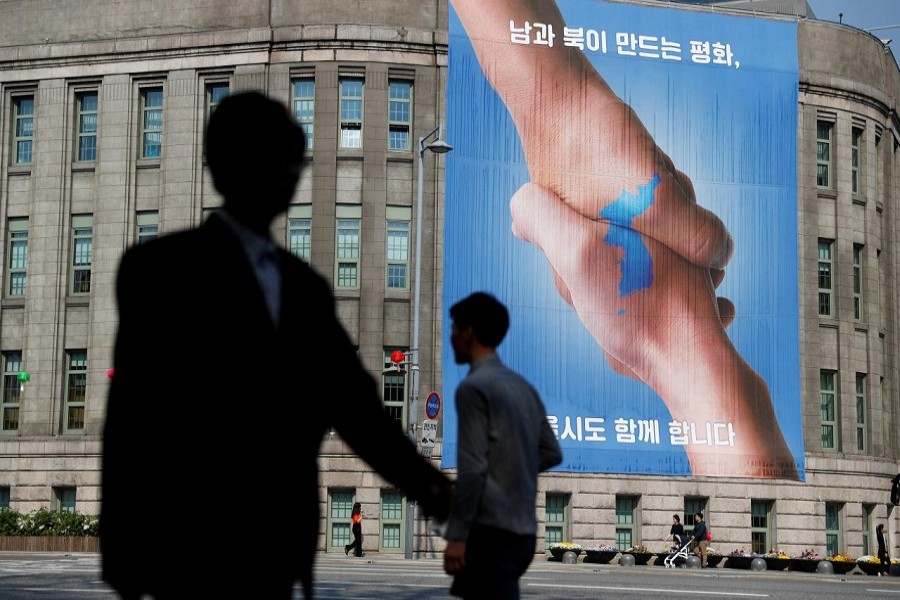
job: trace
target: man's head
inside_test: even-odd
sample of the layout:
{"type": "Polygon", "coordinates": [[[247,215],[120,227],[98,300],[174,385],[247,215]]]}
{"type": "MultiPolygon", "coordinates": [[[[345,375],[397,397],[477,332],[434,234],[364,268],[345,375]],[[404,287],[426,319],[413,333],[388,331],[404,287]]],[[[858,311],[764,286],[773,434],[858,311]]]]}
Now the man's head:
{"type": "Polygon", "coordinates": [[[877,533],[878,532],[882,532],[883,530],[884,525],[882,524],[878,524],[876,528],[877,533]]]}
{"type": "Polygon", "coordinates": [[[673,514],[673,522],[675,523],[679,523],[680,521],[680,519],[679,515],[675,514],[673,514]]]}
{"type": "Polygon", "coordinates": [[[451,341],[454,349],[456,363],[461,364],[468,363],[484,353],[491,352],[502,342],[509,328],[509,315],[505,306],[492,295],[482,292],[475,292],[452,306],[449,311],[452,321],[451,341]]]}
{"type": "Polygon", "coordinates": [[[254,229],[266,232],[273,218],[286,209],[294,193],[304,161],[305,137],[302,129],[283,104],[269,99],[259,92],[240,92],[225,97],[210,117],[206,132],[205,143],[206,159],[216,188],[225,198],[224,208],[237,219],[254,229]]]}
{"type": "Polygon", "coordinates": [[[695,522],[698,522],[703,520],[703,513],[701,512],[697,512],[695,515],[695,522]]]}

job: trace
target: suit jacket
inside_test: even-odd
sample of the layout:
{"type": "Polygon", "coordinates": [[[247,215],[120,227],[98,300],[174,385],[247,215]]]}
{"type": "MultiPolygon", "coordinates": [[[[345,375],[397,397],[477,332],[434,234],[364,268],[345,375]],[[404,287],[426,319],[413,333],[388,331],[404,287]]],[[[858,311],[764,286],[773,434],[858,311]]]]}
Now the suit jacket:
{"type": "Polygon", "coordinates": [[[387,479],[421,502],[426,513],[445,514],[447,479],[417,454],[414,446],[384,410],[376,381],[364,370],[347,335],[336,317],[330,285],[297,257],[280,250],[281,312],[279,329],[272,324],[256,276],[237,237],[222,219],[214,214],[198,229],[168,235],[128,249],[121,260],[116,286],[119,321],[104,433],[100,535],[104,579],[121,592],[172,595],[187,582],[201,590],[221,584],[225,590],[259,590],[270,582],[301,581],[310,590],[319,519],[317,455],[324,433],[333,426],[358,454],[387,479]]]}

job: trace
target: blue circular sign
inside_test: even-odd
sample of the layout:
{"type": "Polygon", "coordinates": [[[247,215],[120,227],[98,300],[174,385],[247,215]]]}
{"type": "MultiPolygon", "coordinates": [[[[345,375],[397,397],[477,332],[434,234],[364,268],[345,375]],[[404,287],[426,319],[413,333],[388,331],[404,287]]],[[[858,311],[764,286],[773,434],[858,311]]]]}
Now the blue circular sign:
{"type": "Polygon", "coordinates": [[[441,406],[441,400],[439,394],[436,392],[430,392],[426,398],[425,405],[426,416],[430,419],[435,419],[439,414],[441,406]]]}

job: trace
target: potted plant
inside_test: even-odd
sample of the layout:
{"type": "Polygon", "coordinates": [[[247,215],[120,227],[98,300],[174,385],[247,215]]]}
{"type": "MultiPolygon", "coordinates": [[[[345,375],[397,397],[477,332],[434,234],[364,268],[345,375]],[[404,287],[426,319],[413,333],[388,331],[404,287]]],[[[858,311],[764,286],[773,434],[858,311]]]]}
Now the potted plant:
{"type": "Polygon", "coordinates": [[[558,542],[550,545],[549,548],[553,560],[561,561],[565,553],[571,551],[577,556],[580,555],[583,549],[580,545],[570,542],[558,542]]]}

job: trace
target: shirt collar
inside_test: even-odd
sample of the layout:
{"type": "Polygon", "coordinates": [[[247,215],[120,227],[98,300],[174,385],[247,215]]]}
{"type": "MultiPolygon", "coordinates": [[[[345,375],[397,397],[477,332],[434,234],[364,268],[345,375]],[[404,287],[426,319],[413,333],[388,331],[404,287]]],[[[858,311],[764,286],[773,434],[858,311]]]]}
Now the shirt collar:
{"type": "Polygon", "coordinates": [[[262,256],[276,251],[277,247],[270,238],[261,236],[232,217],[227,211],[221,209],[216,212],[235,234],[239,239],[248,256],[254,265],[262,256]]]}

